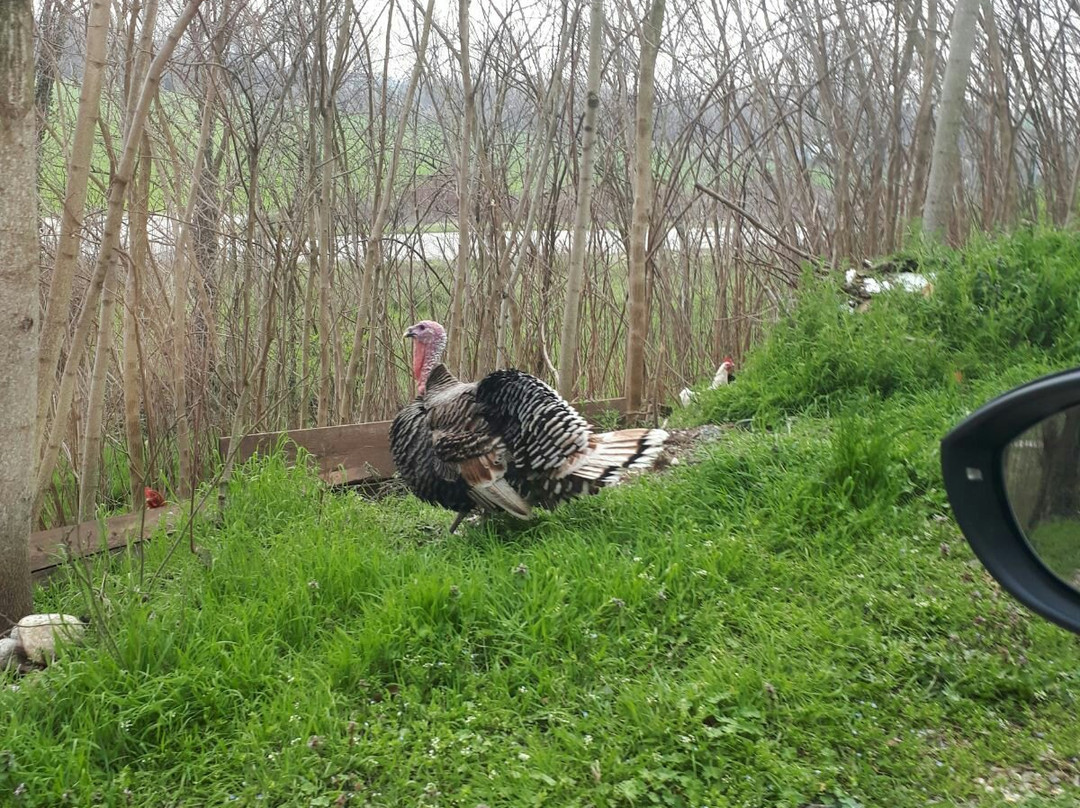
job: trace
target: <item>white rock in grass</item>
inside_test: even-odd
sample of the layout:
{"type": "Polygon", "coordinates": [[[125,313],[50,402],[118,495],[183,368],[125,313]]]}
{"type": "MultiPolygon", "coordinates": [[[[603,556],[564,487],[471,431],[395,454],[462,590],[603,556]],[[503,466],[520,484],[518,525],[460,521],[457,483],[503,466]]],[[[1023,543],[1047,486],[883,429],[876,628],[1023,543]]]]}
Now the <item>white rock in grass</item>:
{"type": "Polygon", "coordinates": [[[4,671],[10,667],[14,667],[19,662],[19,644],[15,639],[7,638],[0,638],[0,671],[4,671]]]}
{"type": "Polygon", "coordinates": [[[47,664],[55,660],[55,648],[57,635],[64,641],[75,643],[81,641],[86,627],[77,617],[61,614],[36,614],[25,617],[17,624],[19,640],[25,655],[30,661],[40,664],[47,664]]]}

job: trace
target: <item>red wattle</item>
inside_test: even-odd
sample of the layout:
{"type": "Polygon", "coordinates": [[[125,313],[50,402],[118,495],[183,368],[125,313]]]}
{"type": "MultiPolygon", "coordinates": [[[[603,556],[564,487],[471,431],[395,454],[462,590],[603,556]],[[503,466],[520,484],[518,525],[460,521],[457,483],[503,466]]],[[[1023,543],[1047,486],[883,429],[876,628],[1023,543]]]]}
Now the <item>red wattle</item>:
{"type": "Polygon", "coordinates": [[[423,391],[424,383],[426,380],[422,378],[427,352],[426,345],[419,341],[414,339],[413,344],[413,353],[412,366],[413,376],[421,393],[423,391]]]}

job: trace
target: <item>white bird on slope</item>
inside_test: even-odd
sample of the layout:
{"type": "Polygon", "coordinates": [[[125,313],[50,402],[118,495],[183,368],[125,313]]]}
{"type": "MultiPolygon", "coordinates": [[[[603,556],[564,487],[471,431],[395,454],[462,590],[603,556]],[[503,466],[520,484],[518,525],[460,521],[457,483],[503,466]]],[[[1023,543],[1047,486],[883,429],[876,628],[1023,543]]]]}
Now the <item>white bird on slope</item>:
{"type": "MultiPolygon", "coordinates": [[[[717,370],[711,383],[709,389],[716,389],[735,380],[734,370],[735,366],[731,356],[725,356],[717,370]]],[[[685,388],[680,391],[679,396],[680,401],[683,407],[688,407],[697,394],[689,388],[685,388]]]]}

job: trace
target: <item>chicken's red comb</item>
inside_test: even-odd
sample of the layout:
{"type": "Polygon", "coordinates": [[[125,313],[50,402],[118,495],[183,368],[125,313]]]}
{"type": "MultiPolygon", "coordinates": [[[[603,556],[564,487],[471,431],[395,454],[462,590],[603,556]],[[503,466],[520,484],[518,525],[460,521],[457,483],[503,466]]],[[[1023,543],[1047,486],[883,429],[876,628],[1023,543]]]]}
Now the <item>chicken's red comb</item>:
{"type": "Polygon", "coordinates": [[[728,355],[724,357],[722,364],[725,363],[729,363],[733,366],[735,364],[731,356],[729,355],[728,355]]]}

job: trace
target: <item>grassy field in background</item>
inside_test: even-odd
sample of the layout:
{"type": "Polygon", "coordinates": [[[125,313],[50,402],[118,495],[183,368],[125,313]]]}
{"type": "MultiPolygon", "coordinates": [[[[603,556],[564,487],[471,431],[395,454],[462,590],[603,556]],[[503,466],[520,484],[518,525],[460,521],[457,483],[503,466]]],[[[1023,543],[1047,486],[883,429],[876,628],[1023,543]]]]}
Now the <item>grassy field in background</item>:
{"type": "MultiPolygon", "coordinates": [[[[960,417],[1000,391],[1080,359],[1080,236],[1040,232],[914,255],[934,277],[933,295],[883,295],[862,315],[849,314],[833,284],[809,282],[798,305],[753,353],[734,384],[705,396],[678,417],[686,424],[752,419],[752,431],[730,429],[694,463],[573,503],[524,526],[495,521],[445,537],[450,515],[397,495],[377,502],[329,491],[307,472],[268,458],[234,476],[220,525],[196,524],[195,539],[214,558],[211,567],[159,536],[144,556],[96,562],[91,579],[103,587],[101,630],[85,648],[69,649],[50,670],[0,689],[0,793],[14,805],[477,806],[769,806],[1076,805],[1079,745],[1080,646],[1074,637],[1021,609],[983,573],[950,517],[938,467],[937,441],[960,417]]],[[[38,608],[90,613],[81,586],[62,580],[37,595],[38,608]]]]}
{"type": "MultiPolygon", "coordinates": [[[[260,120],[260,202],[266,212],[288,208],[305,181],[308,130],[307,112],[293,107],[272,128],[260,120]]],[[[186,196],[189,167],[196,153],[203,99],[183,92],[162,89],[158,96],[164,115],[154,113],[148,124],[157,161],[152,170],[149,205],[151,213],[164,213],[167,206],[162,184],[176,182],[177,177],[162,178],[159,163],[167,165],[172,173],[172,148],[183,164],[179,180],[183,187],[170,190],[186,196]],[[166,140],[158,130],[163,119],[172,123],[166,140]]],[[[41,208],[45,215],[58,215],[62,209],[70,145],[78,110],[80,86],[74,82],[55,82],[49,112],[49,130],[43,139],[39,157],[41,208]]],[[[457,176],[457,156],[448,151],[446,134],[428,110],[406,129],[402,159],[395,183],[398,194],[406,192],[411,184],[439,175],[457,176]]],[[[373,139],[367,114],[338,106],[337,150],[351,188],[370,198],[375,181],[373,149],[381,148],[373,139]]],[[[493,159],[503,161],[493,169],[504,176],[505,193],[514,200],[522,193],[529,154],[534,145],[526,130],[503,134],[493,159]]],[[[98,136],[91,155],[91,181],[88,188],[87,206],[91,211],[105,208],[110,168],[109,151],[98,136]]],[[[652,156],[654,174],[659,185],[677,184],[684,193],[692,193],[697,174],[688,163],[672,164],[665,157],[670,151],[659,147],[652,156]]],[[[115,99],[106,92],[102,93],[101,112],[114,150],[122,148],[123,113],[115,99]]],[[[248,201],[246,184],[234,180],[227,190],[225,215],[245,215],[248,201]]],[[[425,222],[422,229],[431,233],[455,229],[456,214],[441,222],[425,222]]],[[[609,171],[629,178],[624,151],[615,153],[609,171]]],[[[737,173],[731,165],[717,166],[711,175],[714,181],[730,181],[737,173]]],[[[814,185],[828,189],[832,184],[827,174],[815,169],[813,173],[814,185]]],[[[211,143],[222,143],[226,131],[220,120],[214,122],[211,143]]],[[[387,151],[392,143],[396,118],[386,128],[387,151]]],[[[237,132],[236,137],[242,141],[251,137],[249,132],[237,132]]],[[[608,143],[608,148],[620,148],[617,143],[608,143]]],[[[235,164],[226,173],[235,175],[235,164]]],[[[268,100],[265,115],[273,106],[268,100]]]]}
{"type": "MultiPolygon", "coordinates": [[[[39,158],[41,208],[44,215],[59,215],[62,207],[70,145],[58,138],[71,138],[77,116],[80,86],[69,82],[58,82],[54,85],[50,113],[51,131],[43,138],[39,158]]],[[[265,210],[274,211],[289,207],[304,176],[306,120],[289,116],[288,122],[275,128],[293,131],[294,138],[271,139],[271,146],[261,152],[259,179],[261,203],[265,210]],[[277,147],[282,145],[294,147],[294,152],[277,147]]],[[[189,172],[197,147],[203,99],[173,91],[161,91],[159,95],[164,117],[154,116],[148,125],[156,158],[173,170],[171,148],[175,147],[177,156],[189,172]],[[170,129],[171,146],[156,129],[164,118],[174,124],[170,129]]],[[[342,147],[352,186],[366,194],[374,187],[366,118],[363,114],[340,112],[338,134],[345,139],[342,147]]],[[[397,183],[403,190],[408,182],[435,174],[438,168],[423,160],[410,161],[408,156],[416,153],[444,155],[439,128],[429,125],[421,133],[407,132],[405,144],[408,153],[399,171],[397,183]]],[[[91,157],[91,181],[88,186],[87,207],[91,210],[103,209],[106,204],[110,167],[109,152],[99,136],[95,141],[91,157]]],[[[101,114],[109,131],[113,150],[122,148],[122,112],[107,93],[102,93],[101,114]]],[[[164,213],[167,207],[159,167],[156,163],[152,172],[149,207],[152,213],[164,213]]],[[[226,215],[242,214],[247,210],[248,199],[245,185],[238,182],[228,189],[226,215]]],[[[225,131],[219,120],[214,126],[212,142],[221,144],[225,131]]],[[[184,186],[171,192],[186,195],[189,189],[184,186]]],[[[191,180],[188,174],[180,177],[181,183],[191,180]]]]}

